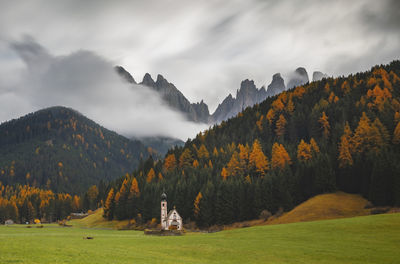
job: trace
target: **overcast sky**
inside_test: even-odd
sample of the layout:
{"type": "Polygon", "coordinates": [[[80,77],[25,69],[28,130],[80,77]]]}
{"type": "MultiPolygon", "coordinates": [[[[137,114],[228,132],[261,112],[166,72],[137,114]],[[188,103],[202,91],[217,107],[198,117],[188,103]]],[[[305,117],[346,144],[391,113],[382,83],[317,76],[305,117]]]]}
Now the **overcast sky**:
{"type": "MultiPolygon", "coordinates": [[[[203,99],[209,105],[211,113],[230,92],[234,95],[243,79],[253,79],[258,87],[269,84],[274,73],[280,72],[285,76],[299,66],[306,67],[310,76],[315,69],[335,76],[368,69],[375,64],[387,63],[400,57],[400,1],[390,0],[294,1],[245,0],[231,1],[210,0],[204,1],[173,0],[120,1],[80,0],[58,1],[45,0],[13,1],[0,0],[0,100],[5,101],[5,93],[18,101],[20,95],[12,90],[21,82],[21,71],[30,68],[12,44],[25,41],[27,34],[53,57],[70,56],[80,50],[89,50],[94,57],[99,56],[111,65],[123,65],[139,82],[147,71],[155,77],[159,73],[177,86],[192,103],[203,99]]],[[[23,110],[2,104],[0,108],[3,120],[17,115],[23,110]]],[[[18,87],[23,90],[30,87],[18,87]]]]}

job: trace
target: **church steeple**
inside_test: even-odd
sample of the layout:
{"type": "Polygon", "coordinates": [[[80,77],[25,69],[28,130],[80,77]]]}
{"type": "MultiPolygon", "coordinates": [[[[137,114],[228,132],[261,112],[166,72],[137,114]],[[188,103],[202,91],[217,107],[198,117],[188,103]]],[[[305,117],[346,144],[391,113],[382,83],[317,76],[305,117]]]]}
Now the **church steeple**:
{"type": "Polygon", "coordinates": [[[167,196],[164,191],[161,196],[161,218],[160,216],[161,222],[161,227],[163,230],[167,229],[167,196]]]}

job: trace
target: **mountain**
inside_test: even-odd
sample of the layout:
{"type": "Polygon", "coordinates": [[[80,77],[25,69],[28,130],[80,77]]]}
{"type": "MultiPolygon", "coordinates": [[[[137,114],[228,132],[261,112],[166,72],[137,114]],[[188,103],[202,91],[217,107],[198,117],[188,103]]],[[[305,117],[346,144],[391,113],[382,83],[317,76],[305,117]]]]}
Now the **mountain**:
{"type": "MultiPolygon", "coordinates": [[[[196,122],[215,124],[226,120],[236,115],[247,107],[252,106],[263,101],[268,97],[273,96],[282,92],[289,88],[304,84],[309,82],[307,71],[301,67],[295,70],[290,76],[289,82],[287,88],[280,72],[273,75],[271,83],[268,86],[266,91],[264,87],[257,88],[252,80],[247,79],[242,82],[239,89],[236,93],[236,98],[230,94],[219,104],[214,113],[210,115],[208,107],[202,100],[200,103],[190,103],[188,99],[171,83],[166,80],[162,75],[158,75],[155,82],[150,74],[146,73],[142,80],[141,84],[149,87],[160,94],[165,101],[174,109],[184,114],[190,120],[196,122]]],[[[122,66],[117,66],[116,70],[127,82],[136,84],[134,78],[122,66]]],[[[313,81],[328,77],[327,75],[317,71],[313,73],[313,81]]]]}
{"type": "Polygon", "coordinates": [[[79,193],[87,189],[90,185],[97,184],[100,180],[108,181],[132,171],[138,164],[140,159],[149,156],[146,148],[138,141],[132,141],[104,128],[72,109],[61,107],[50,107],[4,123],[0,125],[0,180],[4,185],[27,184],[33,186],[47,188],[57,192],[79,193]]]}
{"type": "Polygon", "coordinates": [[[237,92],[234,99],[231,94],[220,104],[218,106],[216,110],[211,117],[211,123],[219,123],[232,117],[236,115],[247,107],[252,106],[262,101],[267,97],[267,93],[264,87],[259,89],[255,87],[254,81],[246,79],[247,80],[242,81],[240,88],[237,92]]]}
{"type": "Polygon", "coordinates": [[[282,78],[280,73],[277,73],[273,75],[273,77],[272,81],[270,85],[268,85],[267,92],[267,96],[273,96],[282,92],[286,90],[286,85],[285,87],[284,79],[282,78]]]}
{"type": "Polygon", "coordinates": [[[289,81],[287,87],[287,89],[289,89],[305,84],[309,82],[309,80],[307,72],[305,68],[301,67],[298,67],[290,76],[289,81]]]}
{"type": "MultiPolygon", "coordinates": [[[[254,219],[262,215],[275,214],[279,215],[318,194],[340,191],[360,194],[376,206],[400,206],[400,61],[395,61],[388,65],[375,66],[369,71],[336,78],[327,78],[290,89],[246,109],[234,117],[198,134],[193,140],[188,140],[183,147],[169,150],[164,160],[155,162],[151,158],[144,162],[130,175],[112,183],[109,188],[114,188],[108,195],[109,206],[104,207],[106,217],[122,219],[140,214],[137,220],[148,221],[159,216],[160,195],[164,190],[168,197],[168,203],[175,206],[184,220],[195,220],[199,227],[207,227],[254,219]],[[123,209],[127,204],[113,202],[114,191],[124,197],[135,197],[130,216],[125,215],[123,209]],[[151,197],[134,194],[139,193],[153,193],[151,197]],[[133,185],[137,191],[127,191],[133,185]]],[[[247,80],[242,87],[253,86],[247,80]]]]}
{"type": "Polygon", "coordinates": [[[179,139],[177,139],[166,137],[144,137],[140,138],[136,138],[148,148],[148,152],[152,154],[154,158],[155,157],[159,157],[161,158],[165,156],[169,149],[172,149],[176,147],[181,147],[183,146],[185,142],[179,139]]]}
{"type": "MultiPolygon", "coordinates": [[[[139,84],[149,87],[153,90],[160,94],[162,98],[166,101],[169,106],[178,111],[182,113],[186,116],[188,120],[196,122],[208,123],[209,113],[208,106],[202,101],[199,103],[191,104],[187,98],[171,83],[166,80],[162,75],[158,74],[155,82],[149,73],[146,73],[143,78],[142,82],[139,84]]],[[[126,80],[131,83],[135,83],[133,77],[124,69],[120,66],[116,66],[116,71],[126,80]]]]}
{"type": "Polygon", "coordinates": [[[319,81],[323,79],[323,78],[327,78],[329,77],[328,75],[323,73],[319,71],[315,71],[313,72],[313,76],[312,80],[313,82],[315,81],[319,81]]]}

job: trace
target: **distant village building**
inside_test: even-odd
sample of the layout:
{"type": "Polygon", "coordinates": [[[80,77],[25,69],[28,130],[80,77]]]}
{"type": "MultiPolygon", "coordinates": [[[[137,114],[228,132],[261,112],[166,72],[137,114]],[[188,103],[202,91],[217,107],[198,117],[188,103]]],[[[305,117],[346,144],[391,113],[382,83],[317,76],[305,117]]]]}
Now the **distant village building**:
{"type": "Polygon", "coordinates": [[[13,225],[14,223],[14,221],[10,219],[9,219],[5,221],[5,225],[13,225]]]}
{"type": "Polygon", "coordinates": [[[162,230],[182,230],[182,219],[181,217],[175,208],[168,213],[167,212],[167,196],[164,192],[161,196],[161,226],[162,230]]]}

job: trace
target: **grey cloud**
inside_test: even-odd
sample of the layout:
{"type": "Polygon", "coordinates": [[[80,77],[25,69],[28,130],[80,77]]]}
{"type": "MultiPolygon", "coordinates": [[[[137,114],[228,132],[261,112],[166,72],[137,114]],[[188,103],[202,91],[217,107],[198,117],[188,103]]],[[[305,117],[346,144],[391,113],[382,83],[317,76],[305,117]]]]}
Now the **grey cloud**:
{"type": "Polygon", "coordinates": [[[13,43],[12,46],[17,53],[26,63],[26,71],[23,71],[20,80],[13,89],[6,92],[0,90],[0,99],[3,115],[14,117],[15,113],[28,112],[56,105],[60,105],[73,108],[106,127],[128,136],[140,137],[145,136],[167,136],[184,139],[194,136],[205,127],[185,120],[183,116],[164,105],[158,94],[143,86],[126,84],[114,71],[113,64],[92,52],[82,50],[63,56],[53,56],[32,39],[28,38],[20,42],[13,43]],[[38,71],[37,65],[41,65],[38,71]]]}
{"type": "MultiPolygon", "coordinates": [[[[22,34],[32,34],[54,54],[67,54],[75,50],[83,49],[92,50],[111,60],[113,64],[123,65],[139,81],[147,71],[154,75],[160,73],[177,86],[192,102],[204,99],[212,111],[228,93],[234,94],[243,79],[252,78],[258,87],[269,84],[272,75],[280,71],[283,76],[301,66],[305,67],[309,73],[318,70],[334,76],[367,69],[377,63],[385,63],[400,57],[400,37],[399,22],[400,2],[396,0],[353,0],[324,1],[310,0],[301,1],[285,0],[278,1],[268,0],[229,0],[189,1],[185,0],[163,1],[152,0],[142,1],[49,1],[39,0],[25,1],[15,0],[2,2],[0,12],[0,39],[18,38],[22,34]]],[[[0,70],[11,63],[0,60],[0,70]]],[[[8,51],[0,46],[0,57],[8,51]]]]}

